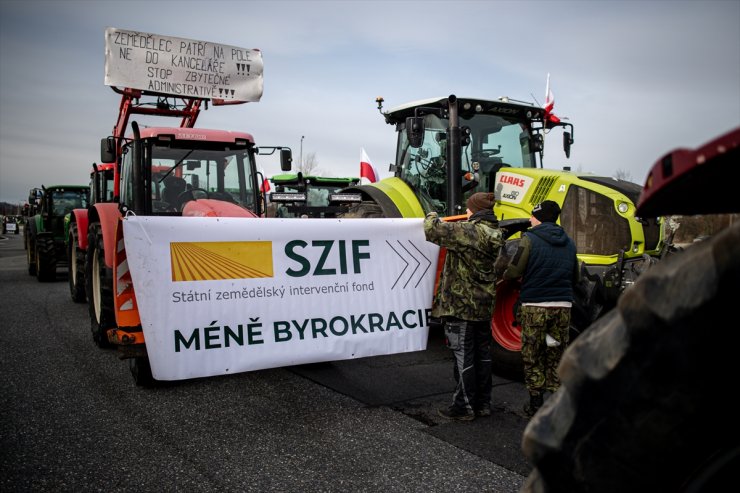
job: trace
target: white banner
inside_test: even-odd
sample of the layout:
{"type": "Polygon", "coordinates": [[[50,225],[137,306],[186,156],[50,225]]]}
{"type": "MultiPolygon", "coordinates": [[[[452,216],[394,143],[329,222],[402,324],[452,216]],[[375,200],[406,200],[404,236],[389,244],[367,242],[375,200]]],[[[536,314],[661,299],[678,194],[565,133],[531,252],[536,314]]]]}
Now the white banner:
{"type": "Polygon", "coordinates": [[[263,63],[261,51],[254,49],[248,49],[202,41],[110,28],[105,30],[105,84],[110,86],[125,87],[169,94],[180,97],[191,97],[207,99],[222,99],[227,101],[259,101],[263,92],[263,63]]]}
{"type": "Polygon", "coordinates": [[[123,220],[125,245],[153,375],[157,380],[176,380],[317,362],[425,350],[439,247],[425,240],[421,219],[276,219],[169,217],[130,217],[123,220]]]}

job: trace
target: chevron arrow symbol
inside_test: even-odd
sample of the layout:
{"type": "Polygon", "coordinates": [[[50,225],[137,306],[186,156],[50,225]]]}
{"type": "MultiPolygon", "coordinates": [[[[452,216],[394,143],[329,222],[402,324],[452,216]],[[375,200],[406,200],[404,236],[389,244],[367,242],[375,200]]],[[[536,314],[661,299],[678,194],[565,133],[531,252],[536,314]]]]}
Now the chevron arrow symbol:
{"type": "Polygon", "coordinates": [[[399,281],[406,277],[401,288],[406,289],[414,278],[415,274],[419,273],[418,277],[413,287],[416,288],[428,272],[432,262],[412,241],[408,240],[404,242],[397,240],[393,243],[387,240],[385,241],[392,250],[403,262],[404,266],[390,289],[394,289],[398,286],[401,287],[399,281]],[[419,272],[424,265],[423,272],[419,272]]]}

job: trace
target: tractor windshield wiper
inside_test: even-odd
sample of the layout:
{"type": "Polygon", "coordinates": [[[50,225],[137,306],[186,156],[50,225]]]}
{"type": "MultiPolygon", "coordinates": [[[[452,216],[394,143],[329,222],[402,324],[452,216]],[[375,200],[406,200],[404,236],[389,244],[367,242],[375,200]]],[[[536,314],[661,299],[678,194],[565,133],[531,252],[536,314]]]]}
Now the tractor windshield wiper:
{"type": "Polygon", "coordinates": [[[162,178],[157,182],[160,183],[167,177],[177,168],[182,165],[182,164],[186,158],[187,159],[195,150],[196,149],[191,149],[166,173],[162,176],[162,178]]]}

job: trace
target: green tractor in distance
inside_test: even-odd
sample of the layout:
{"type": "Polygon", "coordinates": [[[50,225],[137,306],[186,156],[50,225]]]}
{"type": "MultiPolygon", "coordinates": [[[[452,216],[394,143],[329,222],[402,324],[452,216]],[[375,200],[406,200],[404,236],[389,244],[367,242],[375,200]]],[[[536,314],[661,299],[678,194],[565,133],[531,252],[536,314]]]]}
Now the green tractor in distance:
{"type": "Polygon", "coordinates": [[[340,193],[343,189],[358,185],[361,178],[305,176],[300,172],[296,174],[282,174],[273,176],[270,180],[275,187],[275,191],[269,194],[270,200],[266,213],[267,217],[292,218],[334,218],[339,214],[347,212],[351,204],[359,202],[362,197],[356,193],[340,193]]]}
{"type": "MultiPolygon", "coordinates": [[[[451,97],[412,102],[384,112],[381,98],[377,98],[378,108],[387,123],[395,126],[397,137],[395,162],[389,167],[395,176],[374,183],[345,189],[344,193],[360,193],[361,201],[342,217],[423,217],[427,212],[436,211],[447,220],[463,220],[468,196],[476,192],[494,192],[496,197],[494,210],[509,240],[501,256],[513,255],[521,231],[529,227],[529,219],[533,206],[546,199],[556,201],[562,208],[560,223],[576,244],[582,266],[583,283],[577,287],[572,314],[572,339],[614,305],[621,292],[633,283],[638,275],[659,257],[663,242],[662,224],[658,218],[639,218],[635,216],[635,206],[642,187],[626,181],[582,173],[542,168],[545,134],[556,127],[563,128],[563,150],[568,158],[573,140],[573,125],[550,118],[543,107],[503,97],[496,100],[451,97]]],[[[521,331],[517,319],[519,288],[515,282],[504,282],[499,285],[492,322],[494,371],[501,376],[521,378],[521,331]]],[[[439,269],[445,253],[442,249],[439,269]]]]}
{"type": "MultiPolygon", "coordinates": [[[[54,185],[46,187],[42,186],[40,196],[35,196],[33,202],[29,199],[29,203],[34,203],[35,214],[28,217],[24,233],[24,243],[26,250],[29,275],[35,275],[40,282],[55,281],[57,266],[67,266],[67,259],[65,241],[65,216],[74,209],[87,207],[89,192],[89,186],[69,185],[54,185]]],[[[35,194],[38,189],[33,189],[31,194],[35,194]]]]}
{"type": "Polygon", "coordinates": [[[5,216],[0,216],[0,232],[3,234],[19,234],[19,226],[17,217],[13,215],[9,215],[5,216]]]}

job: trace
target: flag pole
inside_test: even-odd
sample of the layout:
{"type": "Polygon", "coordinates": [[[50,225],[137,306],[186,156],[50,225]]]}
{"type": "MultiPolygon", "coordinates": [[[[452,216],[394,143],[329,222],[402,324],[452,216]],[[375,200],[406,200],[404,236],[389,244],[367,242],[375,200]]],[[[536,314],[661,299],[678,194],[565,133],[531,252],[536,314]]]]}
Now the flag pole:
{"type": "Polygon", "coordinates": [[[545,104],[544,102],[545,108],[545,112],[543,120],[543,134],[542,132],[543,140],[543,147],[542,151],[541,158],[544,153],[545,140],[547,132],[547,126],[548,114],[547,107],[549,102],[550,90],[550,73],[547,73],[546,85],[545,104]]]}

